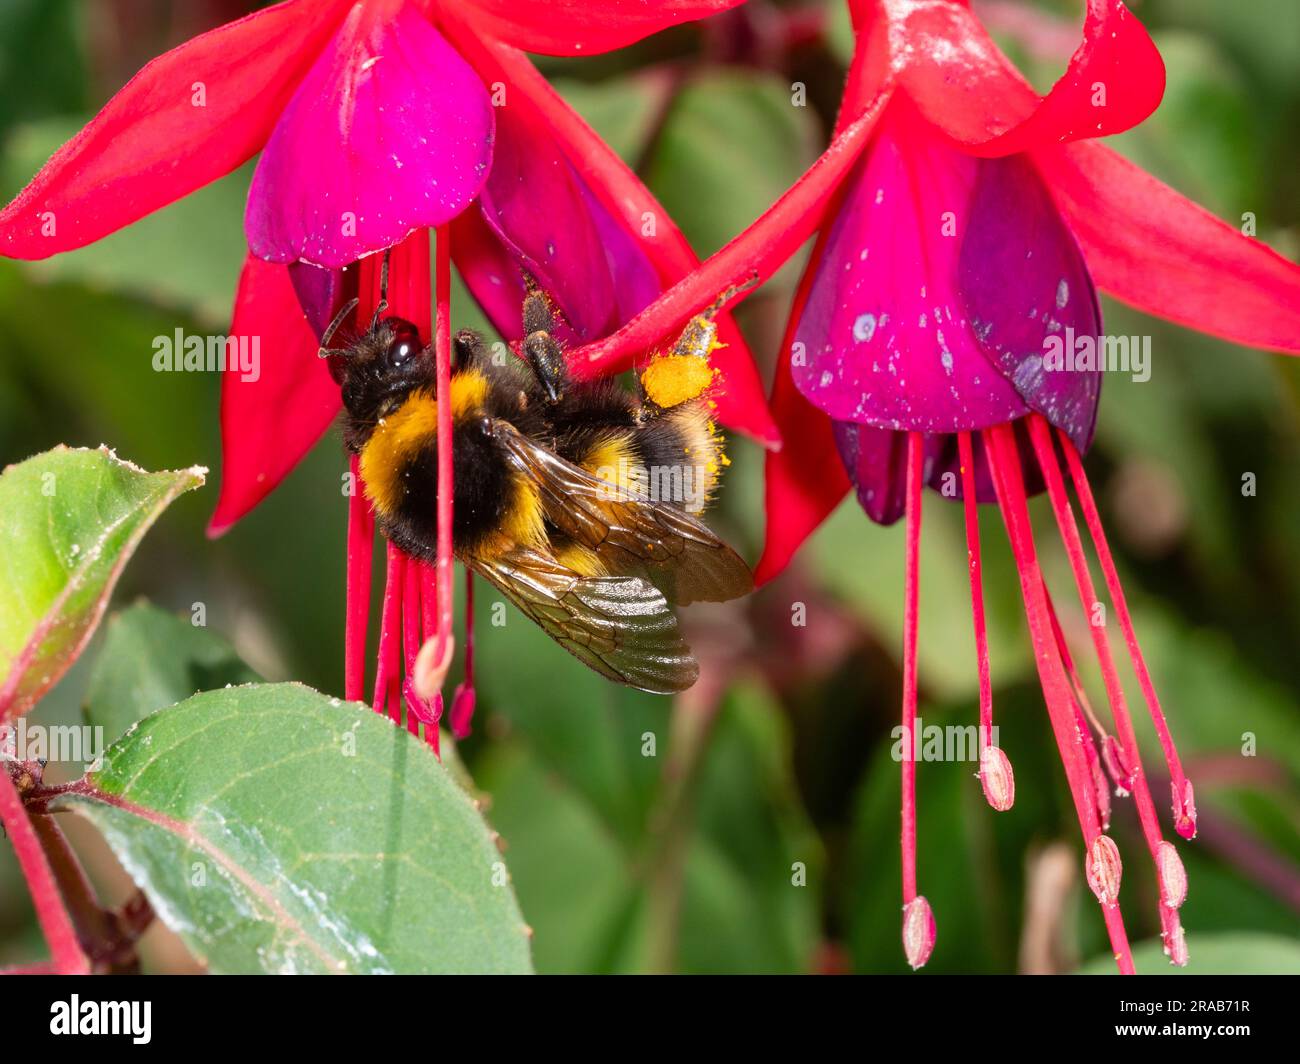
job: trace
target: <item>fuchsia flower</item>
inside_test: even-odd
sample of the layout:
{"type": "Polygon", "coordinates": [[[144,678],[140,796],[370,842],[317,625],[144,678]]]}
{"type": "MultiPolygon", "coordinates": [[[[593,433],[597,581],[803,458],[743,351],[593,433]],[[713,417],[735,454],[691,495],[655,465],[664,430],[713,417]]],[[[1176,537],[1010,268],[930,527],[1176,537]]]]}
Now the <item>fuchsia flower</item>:
{"type": "MultiPolygon", "coordinates": [[[[445,356],[449,243],[467,284],[508,339],[518,337],[522,266],[555,296],[573,340],[591,340],[616,328],[699,261],[667,215],[636,177],[557,95],[519,49],[575,56],[621,47],[665,27],[721,11],[741,0],[608,0],[580,5],[563,0],[510,4],[494,0],[290,0],[194,38],[144,67],[0,214],[0,251],[13,258],[41,258],[90,243],[230,172],[260,151],[244,218],[250,251],[240,280],[231,334],[260,337],[265,357],[258,381],[225,374],[222,401],[223,477],[210,532],[218,535],[260,502],[319,438],[340,410],[339,389],[317,353],[321,329],[349,293],[359,297],[356,322],[368,322],[378,301],[378,251],[392,247],[391,311],[432,333],[429,229],[439,229],[439,323],[445,356]]],[[[450,618],[450,547],[433,611],[432,575],[391,550],[376,704],[399,704],[398,617],[409,667],[432,626],[445,645],[450,618]]],[[[719,420],[770,442],[776,437],[755,369],[734,323],[721,319],[719,420]]],[[[347,696],[361,695],[372,527],[357,489],[350,519],[347,696]]]]}
{"type": "MultiPolygon", "coordinates": [[[[1164,65],[1144,29],[1119,0],[1089,0],[1082,44],[1050,94],[1040,98],[1001,54],[962,0],[852,0],[857,44],[834,142],[803,178],[754,225],[614,335],[577,353],[588,373],[621,362],[654,334],[667,332],[738,276],[770,274],[814,232],[818,239],[792,308],[771,402],[785,445],[767,459],[767,541],[757,578],[771,579],[852,487],[867,515],[881,524],[907,518],[903,722],[910,736],[915,722],[918,564],[922,486],[964,499],[981,699],[981,784],[994,809],[1010,809],[1015,795],[1012,764],[992,742],[992,703],[982,601],[977,502],[998,502],[1015,556],[1042,688],[1084,837],[1087,880],[1098,898],[1121,972],[1133,969],[1120,909],[1121,855],[1109,835],[1109,777],[1118,794],[1132,793],[1160,885],[1159,907],[1167,954],[1180,965],[1188,958],[1178,914],[1187,884],[1176,849],[1163,838],[1104,626],[1089,626],[1113,717],[1113,736],[1088,705],[1037,562],[1026,497],[1046,487],[1086,615],[1099,603],[1066,485],[1068,473],[1170,770],[1174,829],[1186,839],[1195,835],[1196,807],[1138,643],[1081,458],[1091,442],[1100,392],[1099,371],[1058,367],[1046,358],[1054,337],[1098,339],[1103,329],[1093,284],[1146,311],[1248,345],[1290,352],[1300,351],[1300,270],[1092,140],[1136,125],[1158,105],[1164,89],[1164,65]]],[[[914,968],[926,963],[935,942],[935,920],[916,877],[915,763],[905,750],[903,765],[903,948],[914,968]]]]}

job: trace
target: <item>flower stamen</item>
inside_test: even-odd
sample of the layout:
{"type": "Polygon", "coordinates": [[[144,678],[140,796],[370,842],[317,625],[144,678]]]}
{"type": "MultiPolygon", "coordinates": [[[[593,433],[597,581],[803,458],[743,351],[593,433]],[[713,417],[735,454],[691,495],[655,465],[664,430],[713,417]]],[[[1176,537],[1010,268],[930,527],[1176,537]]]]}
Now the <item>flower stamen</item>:
{"type": "Polygon", "coordinates": [[[991,681],[983,594],[977,494],[973,445],[969,431],[957,433],[961,472],[975,646],[977,658],[980,704],[980,780],[987,802],[997,811],[1008,811],[1014,803],[1014,773],[1008,757],[994,742],[991,681]]]}
{"type": "Polygon", "coordinates": [[[1097,555],[1117,618],[1127,643],[1134,670],[1147,705],[1169,769],[1172,784],[1175,830],[1186,840],[1196,835],[1196,817],[1193,790],[1185,775],[1171,734],[1143,656],[1090,486],[1079,455],[1067,436],[1061,433],[1060,439],[1085,521],[1097,555]]]}
{"type": "MultiPolygon", "coordinates": [[[[1071,792],[1084,841],[1091,855],[1098,840],[1106,837],[1100,831],[1101,817],[1093,781],[1078,724],[1079,718],[1052,631],[1044,581],[1037,560],[1014,430],[1008,423],[984,430],[985,451],[1018,571],[1029,630],[1046,705],[1071,792]]],[[[1134,966],[1118,903],[1100,906],[1120,972],[1132,975],[1134,966]]]]}

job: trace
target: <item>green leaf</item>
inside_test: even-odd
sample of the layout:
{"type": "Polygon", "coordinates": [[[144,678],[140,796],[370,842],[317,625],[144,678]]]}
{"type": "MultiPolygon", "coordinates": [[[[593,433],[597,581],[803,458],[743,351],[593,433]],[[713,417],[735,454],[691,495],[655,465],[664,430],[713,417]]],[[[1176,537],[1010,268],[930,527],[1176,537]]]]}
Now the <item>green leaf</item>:
{"type": "Polygon", "coordinates": [[[469,798],[423,744],[362,704],[339,702],[297,684],[247,686],[208,692],[148,717],[112,746],[78,791],[58,797],[53,807],[73,809],[94,823],[163,919],[214,972],[526,972],[530,970],[528,934],[489,830],[469,798]]]}
{"type": "Polygon", "coordinates": [[[97,625],[120,572],[147,529],[180,493],[202,485],[206,469],[149,473],[119,459],[107,449],[93,450],[60,447],[6,469],[0,477],[0,666],[0,720],[25,713],[74,661],[97,625]]]}
{"type": "MultiPolygon", "coordinates": [[[[1241,933],[1199,934],[1192,932],[1188,936],[1191,961],[1185,969],[1171,965],[1158,938],[1135,946],[1132,951],[1137,973],[1141,975],[1201,975],[1214,974],[1237,975],[1300,975],[1300,941],[1278,935],[1241,933]]],[[[1108,955],[1090,961],[1079,970],[1081,974],[1115,974],[1114,960],[1108,955]]]]}
{"type": "Polygon", "coordinates": [[[91,677],[85,714],[89,725],[103,727],[107,736],[118,737],[137,721],[159,709],[170,706],[198,692],[223,687],[257,682],[261,679],[222,638],[179,617],[141,601],[108,620],[106,636],[91,677]]]}

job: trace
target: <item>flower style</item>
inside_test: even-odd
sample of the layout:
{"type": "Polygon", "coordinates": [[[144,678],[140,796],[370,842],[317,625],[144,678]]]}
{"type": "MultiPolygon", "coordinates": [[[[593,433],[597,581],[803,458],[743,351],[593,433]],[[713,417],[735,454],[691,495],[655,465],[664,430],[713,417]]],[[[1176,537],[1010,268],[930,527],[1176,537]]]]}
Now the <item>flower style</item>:
{"type": "MultiPolygon", "coordinates": [[[[1164,87],[1164,65],[1144,29],[1119,0],[1089,0],[1083,39],[1062,79],[1041,99],[1008,63],[962,0],[853,0],[857,44],[833,143],[811,169],[754,225],[612,336],[575,353],[589,373],[622,360],[655,332],[666,332],[732,278],[769,275],[814,232],[818,238],[792,308],[771,400],[785,445],[767,458],[767,540],[757,579],[772,579],[850,488],[873,521],[907,523],[903,673],[903,735],[912,737],[916,714],[919,557],[923,485],[964,501],[980,693],[981,783],[989,804],[1002,811],[1014,804],[1014,773],[1005,752],[993,745],[991,689],[983,612],[977,503],[997,501],[1013,548],[1043,692],[1084,838],[1086,877],[1099,901],[1120,971],[1133,971],[1119,904],[1121,854],[1107,834],[1111,789],[1133,796],[1160,886],[1159,906],[1166,951],[1174,963],[1187,963],[1179,912],[1187,887],[1180,859],[1161,832],[1066,484],[1071,481],[1170,771],[1174,829],[1186,839],[1195,835],[1195,802],[1146,667],[1081,458],[1091,443],[1099,398],[1102,325],[1094,284],[1148,312],[1254,347],[1300,351],[1300,270],[1093,141],[1141,122],[1159,103],[1164,87]],[[1113,718],[1114,736],[1089,705],[1038,564],[1026,498],[1046,487],[1089,627],[1113,718]]],[[[903,943],[912,967],[924,964],[935,944],[935,919],[916,882],[915,753],[905,747],[903,758],[903,943]]]]}
{"type": "MultiPolygon", "coordinates": [[[[391,249],[390,309],[433,335],[429,230],[438,230],[437,315],[440,361],[446,363],[450,244],[469,287],[509,339],[517,337],[521,266],[553,293],[574,341],[592,340],[618,326],[698,262],[672,221],[634,175],[556,94],[519,49],[583,56],[623,46],[658,30],[733,6],[741,0],[611,0],[579,6],[562,0],[513,5],[494,0],[289,0],[192,39],[150,63],[0,213],[0,252],[15,258],[41,258],[92,242],[228,173],[261,151],[250,187],[245,225],[250,250],[238,286],[231,335],[260,337],[268,355],[256,382],[225,374],[222,399],[223,477],[210,534],[224,532],[271,491],[325,431],[341,407],[338,387],[318,353],[321,331],[350,294],[358,299],[355,322],[368,322],[380,300],[378,250],[391,249]]],[[[375,702],[400,709],[398,642],[405,642],[408,674],[421,641],[436,629],[444,651],[450,624],[450,540],[436,576],[391,549],[375,702]]],[[[768,441],[776,439],[756,372],[734,323],[721,318],[719,420],[768,441]]],[[[362,695],[372,527],[354,471],[349,539],[346,695],[362,695]]],[[[455,719],[464,730],[473,695],[466,690],[455,719]]]]}

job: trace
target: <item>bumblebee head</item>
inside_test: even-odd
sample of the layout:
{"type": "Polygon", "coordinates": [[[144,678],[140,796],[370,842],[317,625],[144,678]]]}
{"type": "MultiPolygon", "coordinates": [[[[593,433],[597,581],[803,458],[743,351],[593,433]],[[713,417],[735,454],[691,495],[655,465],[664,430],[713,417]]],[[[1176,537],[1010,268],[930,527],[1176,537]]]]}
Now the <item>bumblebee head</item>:
{"type": "Polygon", "coordinates": [[[398,317],[390,317],[373,323],[364,335],[347,348],[330,352],[332,367],[341,385],[343,403],[354,424],[371,426],[398,407],[410,392],[432,382],[434,369],[432,349],[422,343],[418,330],[412,323],[398,317]]]}

